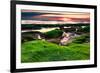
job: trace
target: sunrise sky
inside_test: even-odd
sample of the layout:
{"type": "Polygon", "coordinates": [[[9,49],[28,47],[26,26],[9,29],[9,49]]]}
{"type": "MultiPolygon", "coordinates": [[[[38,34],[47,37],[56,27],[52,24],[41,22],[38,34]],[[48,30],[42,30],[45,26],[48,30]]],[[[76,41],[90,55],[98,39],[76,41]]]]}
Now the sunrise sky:
{"type": "Polygon", "coordinates": [[[37,10],[39,11],[35,10],[21,10],[21,20],[22,18],[21,23],[24,24],[64,24],[71,23],[69,24],[82,23],[90,23],[90,13],[84,12],[69,12],[61,11],[63,12],[49,11],[45,11],[37,10]]]}

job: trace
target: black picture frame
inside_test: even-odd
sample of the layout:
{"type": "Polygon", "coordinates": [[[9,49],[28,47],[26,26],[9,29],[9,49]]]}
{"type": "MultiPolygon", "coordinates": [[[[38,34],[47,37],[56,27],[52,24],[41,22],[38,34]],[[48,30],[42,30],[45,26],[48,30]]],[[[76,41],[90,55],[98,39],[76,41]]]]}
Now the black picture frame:
{"type": "Polygon", "coordinates": [[[13,73],[14,72],[24,72],[35,71],[39,71],[52,70],[67,69],[73,69],[86,68],[97,67],[97,6],[93,5],[83,5],[79,4],[81,5],[77,4],[69,4],[55,3],[40,2],[28,1],[11,1],[11,37],[10,38],[11,42],[11,46],[10,44],[11,48],[11,62],[10,60],[11,67],[10,65],[11,70],[9,70],[13,73]],[[80,65],[67,66],[63,66],[51,67],[47,67],[33,68],[28,68],[20,69],[16,69],[16,6],[17,4],[24,5],[33,5],[48,6],[61,7],[65,7],[80,8],[93,9],[94,11],[94,25],[95,23],[94,28],[94,34],[95,32],[94,39],[94,64],[80,65]]]}

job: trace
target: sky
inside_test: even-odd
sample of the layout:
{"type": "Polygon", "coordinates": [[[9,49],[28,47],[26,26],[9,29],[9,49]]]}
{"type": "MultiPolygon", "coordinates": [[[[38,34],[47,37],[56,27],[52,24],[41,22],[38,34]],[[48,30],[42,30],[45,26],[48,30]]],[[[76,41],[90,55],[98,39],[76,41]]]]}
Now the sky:
{"type": "Polygon", "coordinates": [[[23,10],[25,9],[21,10],[21,23],[24,24],[66,24],[71,23],[69,24],[82,23],[90,23],[90,13],[86,12],[70,12],[64,11],[60,12],[54,11],[49,11],[35,10],[23,10]]]}

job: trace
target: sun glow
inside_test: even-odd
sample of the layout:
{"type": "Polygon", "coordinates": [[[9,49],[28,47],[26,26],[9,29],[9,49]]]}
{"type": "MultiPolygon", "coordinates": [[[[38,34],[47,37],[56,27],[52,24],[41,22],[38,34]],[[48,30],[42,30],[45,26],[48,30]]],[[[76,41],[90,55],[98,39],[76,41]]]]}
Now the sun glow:
{"type": "Polygon", "coordinates": [[[70,21],[72,20],[64,17],[60,19],[63,21],[70,21]]]}

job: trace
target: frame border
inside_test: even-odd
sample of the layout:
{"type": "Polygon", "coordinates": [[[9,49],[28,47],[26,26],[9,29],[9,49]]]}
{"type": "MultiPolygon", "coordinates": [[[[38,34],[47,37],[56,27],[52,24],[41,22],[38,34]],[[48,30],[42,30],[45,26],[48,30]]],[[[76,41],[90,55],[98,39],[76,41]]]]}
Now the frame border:
{"type": "Polygon", "coordinates": [[[16,72],[22,72],[37,71],[41,71],[50,70],[54,70],[69,69],[73,69],[86,68],[97,67],[97,6],[93,5],[85,5],[73,4],[69,4],[55,3],[41,2],[27,1],[11,1],[10,7],[11,5],[10,11],[11,9],[10,15],[11,13],[11,19],[10,17],[11,21],[10,19],[11,24],[10,28],[11,26],[10,33],[11,33],[10,36],[10,49],[11,47],[10,53],[11,51],[10,58],[11,56],[10,61],[10,69],[11,73],[16,72]],[[81,65],[67,66],[62,66],[52,67],[48,67],[34,68],[30,68],[20,69],[16,69],[16,6],[17,4],[28,5],[34,5],[49,6],[66,7],[81,8],[95,9],[94,10],[94,25],[95,23],[94,28],[94,34],[95,32],[94,39],[94,46],[95,44],[94,49],[94,64],[85,65],[81,65]]]}

